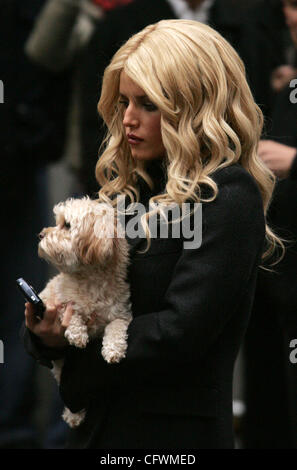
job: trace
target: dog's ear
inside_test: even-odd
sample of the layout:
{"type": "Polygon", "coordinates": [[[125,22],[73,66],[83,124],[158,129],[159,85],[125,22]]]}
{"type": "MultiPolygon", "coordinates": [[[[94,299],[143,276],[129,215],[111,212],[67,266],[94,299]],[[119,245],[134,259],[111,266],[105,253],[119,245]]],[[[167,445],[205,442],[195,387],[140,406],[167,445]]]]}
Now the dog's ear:
{"type": "Polygon", "coordinates": [[[82,262],[87,265],[100,264],[104,264],[108,261],[116,257],[117,249],[119,241],[116,235],[116,229],[114,213],[113,211],[107,210],[101,208],[84,215],[83,224],[84,229],[78,241],[78,255],[82,262]]]}

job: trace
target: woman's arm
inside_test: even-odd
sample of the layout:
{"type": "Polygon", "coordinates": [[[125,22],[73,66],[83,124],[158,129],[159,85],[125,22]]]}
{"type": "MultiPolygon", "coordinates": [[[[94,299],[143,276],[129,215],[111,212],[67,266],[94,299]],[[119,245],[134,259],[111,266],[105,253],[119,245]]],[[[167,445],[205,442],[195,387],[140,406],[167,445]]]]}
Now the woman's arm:
{"type": "Polygon", "coordinates": [[[45,6],[42,10],[38,18],[35,26],[25,46],[25,50],[29,57],[38,63],[54,72],[61,72],[71,65],[75,56],[88,41],[93,32],[94,26],[94,22],[100,19],[104,14],[100,8],[90,3],[87,10],[86,2],[82,0],[48,0],[45,6]]]}

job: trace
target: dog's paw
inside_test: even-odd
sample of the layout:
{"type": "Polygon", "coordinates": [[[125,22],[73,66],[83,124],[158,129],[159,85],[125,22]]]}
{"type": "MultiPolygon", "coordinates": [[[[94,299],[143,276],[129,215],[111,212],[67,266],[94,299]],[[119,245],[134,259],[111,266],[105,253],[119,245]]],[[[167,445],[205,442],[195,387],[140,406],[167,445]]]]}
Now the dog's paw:
{"type": "Polygon", "coordinates": [[[84,419],[86,414],[85,410],[82,410],[76,413],[72,413],[69,409],[65,407],[63,412],[62,417],[67,424],[72,428],[74,428],[78,426],[82,423],[84,419]]]}
{"type": "Polygon", "coordinates": [[[58,360],[52,361],[53,366],[52,371],[52,373],[56,380],[59,385],[60,383],[61,375],[64,362],[64,359],[62,359],[58,360]]]}
{"type": "Polygon", "coordinates": [[[68,330],[66,330],[65,333],[65,337],[69,343],[69,344],[79,348],[84,348],[86,347],[89,340],[89,337],[87,333],[73,334],[73,332],[68,330]]]}
{"type": "Polygon", "coordinates": [[[116,349],[109,346],[104,345],[101,350],[101,353],[106,362],[111,363],[116,363],[120,362],[121,359],[125,357],[125,351],[121,351],[117,350],[116,349]]]}

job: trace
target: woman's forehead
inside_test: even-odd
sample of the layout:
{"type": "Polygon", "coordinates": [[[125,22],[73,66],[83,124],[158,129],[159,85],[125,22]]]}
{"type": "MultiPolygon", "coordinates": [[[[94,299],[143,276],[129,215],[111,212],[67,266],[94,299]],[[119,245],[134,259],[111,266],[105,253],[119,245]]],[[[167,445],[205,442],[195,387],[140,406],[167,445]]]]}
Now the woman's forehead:
{"type": "Polygon", "coordinates": [[[120,82],[119,93],[122,95],[132,95],[141,98],[141,97],[145,97],[147,96],[143,89],[138,85],[127,75],[125,71],[122,71],[120,77],[120,82]]]}

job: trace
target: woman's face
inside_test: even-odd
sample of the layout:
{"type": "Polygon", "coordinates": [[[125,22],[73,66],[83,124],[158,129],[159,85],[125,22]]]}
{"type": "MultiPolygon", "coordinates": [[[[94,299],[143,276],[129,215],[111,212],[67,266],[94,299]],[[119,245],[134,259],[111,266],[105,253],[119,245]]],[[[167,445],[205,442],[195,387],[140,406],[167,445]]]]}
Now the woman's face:
{"type": "Polygon", "coordinates": [[[119,102],[124,106],[123,123],[126,131],[126,135],[131,151],[133,158],[141,160],[150,160],[160,158],[165,155],[165,150],[162,139],[160,122],[161,116],[160,112],[156,106],[150,101],[142,89],[136,83],[131,80],[123,70],[120,79],[120,90],[119,88],[120,97],[119,102]]]}

